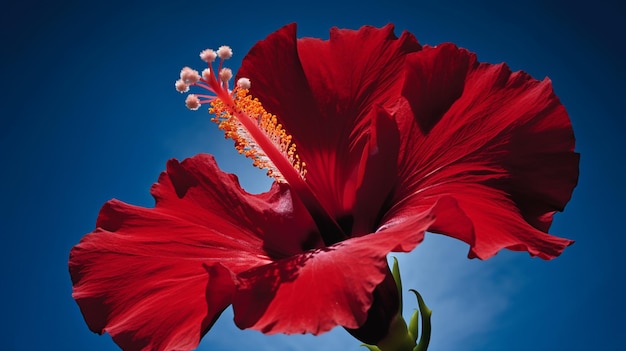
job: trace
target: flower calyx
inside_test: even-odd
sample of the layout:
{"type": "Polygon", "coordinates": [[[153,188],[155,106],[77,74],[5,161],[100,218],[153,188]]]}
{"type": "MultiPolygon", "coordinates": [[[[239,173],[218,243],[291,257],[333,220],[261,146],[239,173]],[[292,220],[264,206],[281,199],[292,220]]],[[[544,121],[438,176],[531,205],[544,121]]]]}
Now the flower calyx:
{"type": "Polygon", "coordinates": [[[397,285],[400,300],[400,304],[398,312],[395,318],[393,319],[386,336],[375,345],[362,344],[370,351],[427,351],[430,340],[431,332],[431,318],[432,312],[426,305],[422,297],[416,290],[410,289],[416,296],[419,308],[415,310],[409,322],[408,328],[402,314],[402,285],[397,258],[394,257],[394,264],[392,270],[392,274],[397,285]],[[422,332],[418,343],[419,329],[419,322],[420,318],[422,322],[422,332]]]}

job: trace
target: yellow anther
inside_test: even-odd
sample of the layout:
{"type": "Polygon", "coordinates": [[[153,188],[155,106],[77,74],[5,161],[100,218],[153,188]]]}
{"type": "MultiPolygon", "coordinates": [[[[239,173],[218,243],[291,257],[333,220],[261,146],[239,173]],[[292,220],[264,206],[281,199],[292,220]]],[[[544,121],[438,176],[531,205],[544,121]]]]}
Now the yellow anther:
{"type": "Polygon", "coordinates": [[[219,129],[225,131],[225,137],[234,140],[234,145],[238,152],[253,160],[253,166],[267,170],[267,175],[274,178],[278,181],[285,181],[280,172],[265,153],[249,135],[234,113],[246,116],[255,122],[258,127],[300,174],[303,180],[306,174],[305,163],[301,161],[296,151],[296,145],[292,142],[292,138],[278,121],[277,117],[265,110],[259,100],[249,95],[247,89],[236,88],[233,94],[233,101],[236,106],[226,106],[222,100],[216,99],[211,102],[209,113],[216,115],[210,120],[218,124],[219,129]]]}

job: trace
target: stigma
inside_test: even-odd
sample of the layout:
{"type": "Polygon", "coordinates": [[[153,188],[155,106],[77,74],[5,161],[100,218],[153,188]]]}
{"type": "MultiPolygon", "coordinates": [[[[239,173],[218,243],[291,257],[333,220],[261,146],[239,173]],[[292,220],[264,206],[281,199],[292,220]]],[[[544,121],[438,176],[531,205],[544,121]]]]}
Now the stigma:
{"type": "Polygon", "coordinates": [[[296,174],[301,181],[305,179],[306,172],[306,163],[300,159],[297,149],[292,137],[279,122],[277,116],[266,111],[259,100],[250,95],[251,80],[247,78],[239,78],[233,90],[229,90],[229,83],[233,76],[232,70],[224,66],[224,61],[232,57],[233,53],[231,48],[227,46],[222,46],[216,51],[209,49],[203,50],[199,57],[209,65],[201,73],[186,66],[180,71],[180,79],[175,82],[175,89],[182,93],[189,92],[190,87],[199,87],[209,92],[209,94],[189,94],[185,101],[187,107],[192,110],[197,110],[202,105],[206,104],[210,106],[209,113],[214,115],[211,119],[224,133],[225,138],[232,139],[236,150],[241,154],[253,160],[253,166],[267,171],[267,175],[279,182],[289,182],[296,174]],[[217,69],[213,69],[213,63],[219,57],[219,62],[217,69]]]}

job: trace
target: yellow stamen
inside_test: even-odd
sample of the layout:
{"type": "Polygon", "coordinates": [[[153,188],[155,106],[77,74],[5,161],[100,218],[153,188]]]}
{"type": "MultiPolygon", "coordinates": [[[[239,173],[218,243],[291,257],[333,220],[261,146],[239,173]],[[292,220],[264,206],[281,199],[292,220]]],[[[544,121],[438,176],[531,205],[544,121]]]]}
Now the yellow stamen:
{"type": "Polygon", "coordinates": [[[286,182],[282,175],[265,152],[261,149],[242,124],[234,114],[248,116],[291,164],[304,180],[306,174],[305,163],[300,158],[296,151],[296,145],[292,140],[292,136],[288,134],[278,121],[276,116],[266,111],[259,100],[249,95],[247,89],[236,88],[233,94],[233,101],[235,106],[228,106],[220,99],[211,100],[209,113],[216,115],[210,120],[218,124],[219,129],[223,130],[226,138],[234,140],[238,152],[253,160],[253,166],[267,170],[267,175],[274,178],[278,181],[286,182]]]}

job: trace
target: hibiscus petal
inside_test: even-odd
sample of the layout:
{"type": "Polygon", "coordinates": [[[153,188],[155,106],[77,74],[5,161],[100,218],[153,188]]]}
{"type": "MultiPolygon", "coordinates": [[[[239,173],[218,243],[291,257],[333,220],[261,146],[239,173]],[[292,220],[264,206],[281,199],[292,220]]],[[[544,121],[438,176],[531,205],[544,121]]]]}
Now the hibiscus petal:
{"type": "MultiPolygon", "coordinates": [[[[74,286],[73,294],[90,329],[98,333],[109,332],[116,343],[125,350],[190,350],[196,347],[201,337],[229,304],[234,286],[232,281],[222,274],[214,275],[215,268],[206,266],[201,259],[190,257],[165,241],[155,240],[145,243],[138,242],[132,235],[97,230],[87,236],[72,250],[70,258],[70,272],[74,286]],[[211,301],[206,298],[206,290],[210,283],[213,290],[223,292],[213,295],[211,301]],[[163,251],[159,256],[155,251],[163,251]]],[[[102,211],[108,211],[113,204],[109,203],[102,211]]]]}
{"type": "Polygon", "coordinates": [[[315,120],[302,120],[289,116],[282,118],[287,128],[296,123],[298,129],[310,131],[308,133],[295,135],[302,151],[314,150],[316,154],[310,156],[304,151],[302,155],[307,161],[310,169],[308,180],[317,192],[336,195],[333,202],[341,205],[337,210],[340,215],[350,212],[355,201],[355,176],[359,169],[367,144],[361,142],[364,135],[370,133],[373,120],[367,117],[377,105],[382,105],[397,98],[401,87],[399,83],[406,54],[421,49],[420,45],[410,33],[404,32],[400,38],[395,37],[393,24],[380,28],[365,26],[358,30],[331,29],[329,40],[303,38],[298,40],[298,52],[307,80],[318,106],[319,114],[315,120]],[[333,182],[328,182],[328,172],[333,172],[333,182]]]}
{"type": "Polygon", "coordinates": [[[418,54],[410,55],[406,61],[407,68],[405,72],[405,80],[402,89],[403,94],[409,103],[418,123],[424,134],[428,133],[450,107],[463,93],[466,75],[469,69],[476,66],[476,56],[462,49],[457,49],[453,44],[443,44],[435,49],[427,46],[418,54]]]}
{"type": "Polygon", "coordinates": [[[253,195],[248,193],[240,187],[236,175],[222,172],[211,155],[202,154],[181,162],[169,161],[167,171],[153,187],[151,191],[156,200],[156,208],[174,216],[208,228],[218,229],[222,224],[226,227],[220,231],[226,233],[233,227],[238,228],[237,235],[244,236],[251,242],[250,250],[261,246],[274,258],[280,258],[321,246],[322,242],[312,219],[304,206],[296,199],[292,199],[288,184],[274,183],[271,190],[265,193],[253,195]],[[170,190],[195,185],[182,199],[170,190]],[[263,240],[261,245],[257,245],[259,239],[263,240]]]}
{"type": "Polygon", "coordinates": [[[270,262],[272,257],[285,257],[306,248],[319,246],[311,236],[314,225],[306,212],[292,203],[286,186],[275,185],[268,193],[257,195],[248,194],[240,188],[235,176],[221,172],[212,157],[200,155],[179,163],[173,159],[152,190],[157,203],[155,208],[150,209],[133,206],[114,200],[105,204],[98,218],[96,230],[86,236],[71,250],[69,266],[74,288],[73,294],[91,330],[98,333],[109,332],[115,342],[126,350],[189,350],[196,347],[201,337],[230,303],[234,287],[233,274],[270,262]],[[283,234],[294,230],[290,237],[283,234]]]}
{"type": "Polygon", "coordinates": [[[399,161],[399,184],[390,218],[396,213],[411,212],[406,206],[427,207],[439,197],[451,195],[457,200],[457,215],[468,218],[472,226],[463,225],[464,230],[439,220],[436,224],[437,231],[462,239],[472,246],[470,256],[486,258],[505,247],[524,250],[544,258],[556,257],[570,241],[546,236],[540,231],[547,231],[554,212],[562,209],[570,197],[578,178],[578,154],[574,153],[574,139],[570,121],[563,107],[553,93],[549,80],[540,82],[521,72],[512,73],[505,65],[478,64],[473,54],[448,43],[434,48],[427,47],[407,58],[407,77],[403,90],[405,99],[389,111],[397,118],[403,139],[399,161]],[[482,215],[478,210],[489,211],[482,215]]]}
{"type": "MultiPolygon", "coordinates": [[[[518,207],[513,201],[509,199],[507,194],[490,187],[478,185],[461,185],[463,192],[460,188],[454,196],[458,202],[458,206],[464,215],[471,220],[476,238],[470,250],[469,257],[485,259],[494,255],[502,248],[517,251],[527,251],[532,256],[537,256],[543,259],[551,259],[560,255],[565,248],[573,243],[573,241],[547,234],[533,227],[520,215],[518,207]]],[[[436,222],[433,226],[433,231],[440,231],[436,222]]],[[[442,219],[441,224],[443,229],[448,223],[442,219]]]]}
{"type": "Polygon", "coordinates": [[[398,84],[402,77],[401,72],[404,66],[404,59],[407,54],[422,49],[412,34],[404,32],[400,38],[395,37],[393,24],[380,28],[365,26],[358,30],[331,29],[329,40],[310,38],[298,39],[298,53],[309,85],[314,95],[321,114],[317,119],[333,125],[333,129],[313,121],[298,122],[289,120],[290,123],[305,123],[322,132],[333,133],[333,139],[339,140],[341,136],[350,135],[352,141],[361,130],[363,118],[374,105],[383,105],[390,100],[395,100],[402,86],[398,84]]]}
{"type": "Polygon", "coordinates": [[[325,332],[338,325],[353,329],[360,327],[366,320],[373,301],[372,291],[383,281],[388,272],[386,257],[390,251],[403,252],[410,251],[423,240],[424,230],[431,225],[434,219],[432,214],[438,211],[439,203],[419,213],[413,213],[400,227],[384,229],[376,233],[349,239],[326,248],[311,251],[266,265],[254,268],[238,275],[239,281],[233,303],[236,324],[241,328],[252,328],[269,334],[276,333],[310,333],[317,334],[325,332]]]}
{"type": "Polygon", "coordinates": [[[301,157],[307,164],[307,182],[331,214],[337,218],[350,214],[355,200],[357,185],[355,181],[367,143],[366,136],[370,131],[372,120],[367,116],[375,106],[396,99],[400,91],[404,57],[407,53],[419,50],[420,46],[412,35],[406,32],[399,38],[394,35],[392,24],[380,29],[366,26],[358,30],[331,29],[330,40],[325,41],[311,38],[296,39],[296,25],[289,25],[272,34],[256,45],[244,59],[238,75],[249,77],[252,82],[251,93],[260,99],[267,110],[275,114],[293,136],[301,157]]]}

